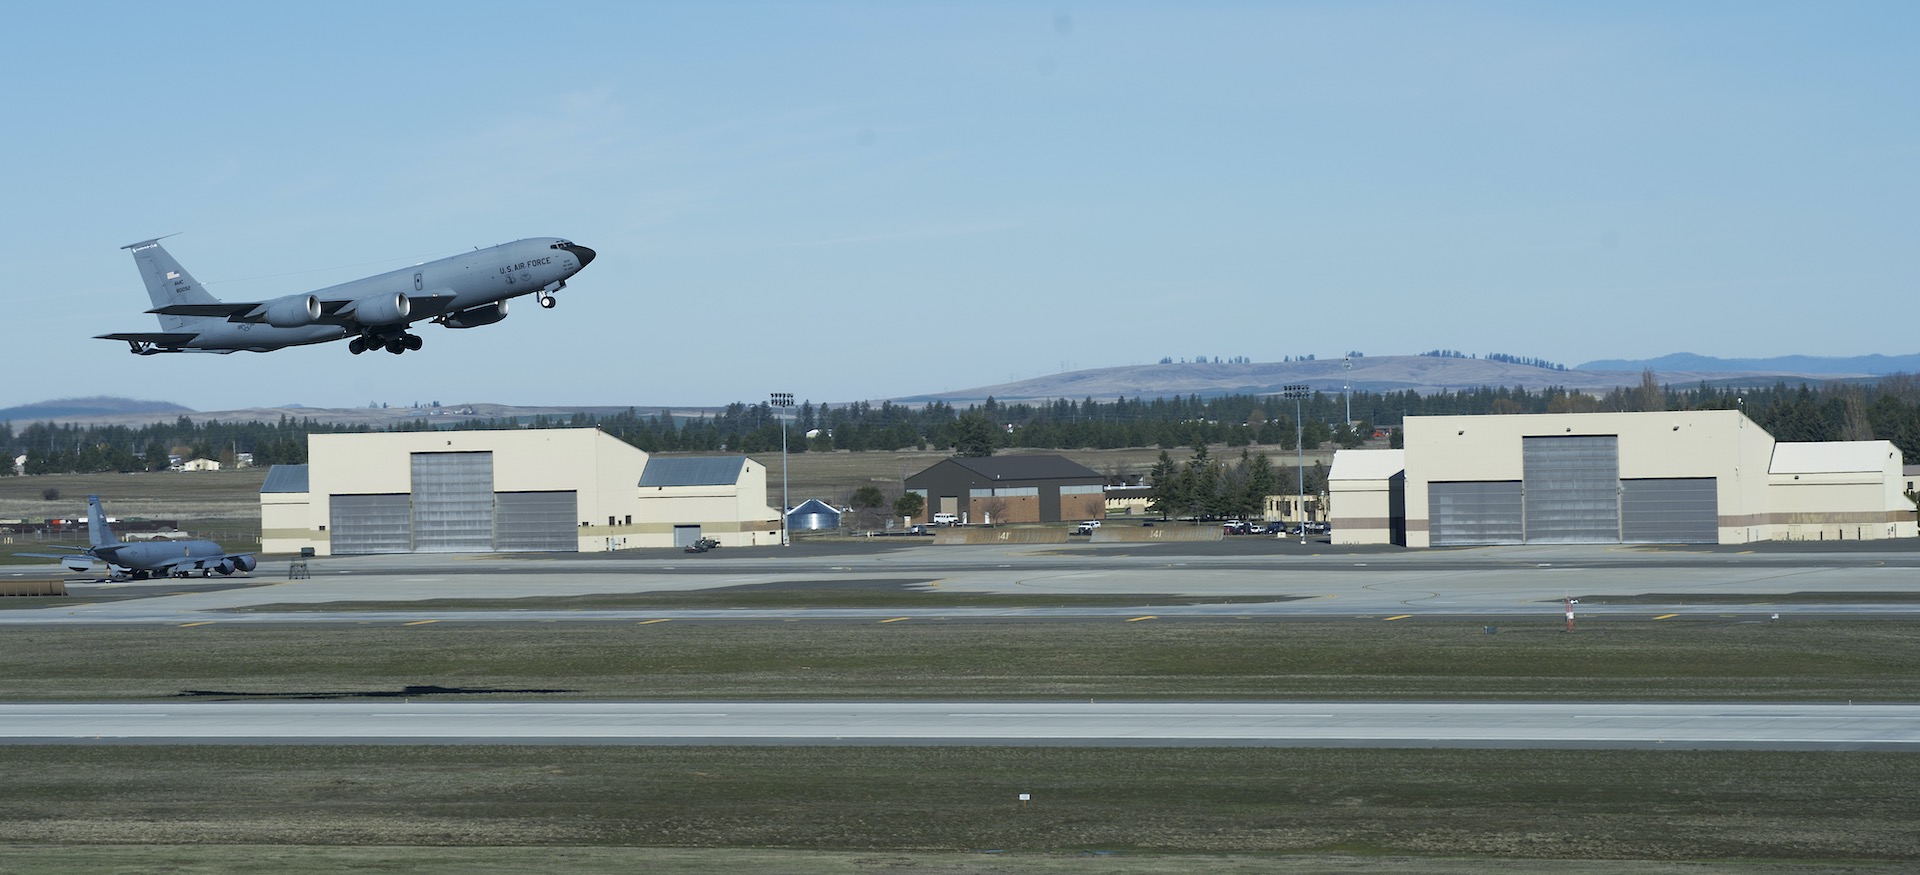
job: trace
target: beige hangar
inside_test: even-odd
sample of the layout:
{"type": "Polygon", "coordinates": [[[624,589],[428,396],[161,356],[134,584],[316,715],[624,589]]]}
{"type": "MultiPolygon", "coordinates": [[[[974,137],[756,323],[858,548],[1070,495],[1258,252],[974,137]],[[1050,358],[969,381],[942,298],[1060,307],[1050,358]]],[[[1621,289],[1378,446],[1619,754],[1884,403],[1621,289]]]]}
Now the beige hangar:
{"type": "Polygon", "coordinates": [[[308,547],[317,555],[424,552],[593,552],[631,548],[683,546],[705,536],[729,547],[779,543],[779,514],[766,504],[766,467],[745,456],[657,457],[593,428],[445,431],[310,435],[307,464],[274,466],[261,491],[263,553],[297,553],[308,547]]]}
{"type": "Polygon", "coordinates": [[[1330,478],[1334,543],[1400,543],[1410,547],[1516,544],[1665,543],[1736,544],[1769,540],[1868,540],[1917,536],[1913,504],[1901,494],[1903,458],[1889,441],[1781,443],[1737,410],[1411,417],[1405,422],[1403,456],[1377,450],[1339,451],[1330,478]]]}

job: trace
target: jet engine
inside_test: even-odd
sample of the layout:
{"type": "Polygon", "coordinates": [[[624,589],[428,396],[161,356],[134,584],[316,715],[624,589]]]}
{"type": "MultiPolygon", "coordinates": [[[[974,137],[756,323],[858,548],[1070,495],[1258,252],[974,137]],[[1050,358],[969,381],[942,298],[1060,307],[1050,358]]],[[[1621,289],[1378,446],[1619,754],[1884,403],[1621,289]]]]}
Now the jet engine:
{"type": "Polygon", "coordinates": [[[493,304],[449,314],[441,320],[445,327],[459,329],[471,328],[496,323],[504,319],[508,313],[508,304],[505,300],[493,304]]]}
{"type": "Polygon", "coordinates": [[[356,300],[346,308],[342,308],[357,322],[363,325],[386,325],[404,321],[410,313],[410,302],[405,294],[396,292],[391,294],[378,294],[356,300]]]}
{"type": "Polygon", "coordinates": [[[232,575],[236,570],[250,572],[258,565],[252,556],[235,556],[223,558],[208,569],[224,576],[232,575]]]}
{"type": "Polygon", "coordinates": [[[93,558],[82,555],[66,556],[61,563],[71,572],[82,573],[90,571],[93,566],[93,558]]]}
{"type": "Polygon", "coordinates": [[[269,303],[265,310],[265,320],[270,325],[281,328],[292,328],[303,327],[311,324],[320,318],[322,309],[317,297],[310,295],[281,298],[269,303]]]}

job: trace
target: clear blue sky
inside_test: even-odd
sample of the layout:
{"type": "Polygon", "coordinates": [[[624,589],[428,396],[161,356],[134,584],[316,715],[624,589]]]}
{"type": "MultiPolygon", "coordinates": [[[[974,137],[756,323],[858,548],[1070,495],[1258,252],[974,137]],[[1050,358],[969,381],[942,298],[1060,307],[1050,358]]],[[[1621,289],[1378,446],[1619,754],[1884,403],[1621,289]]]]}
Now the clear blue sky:
{"type": "Polygon", "coordinates": [[[877,399],[1169,357],[1406,354],[1438,347],[1579,361],[1686,351],[1722,355],[1914,353],[1920,250],[1920,3],[1730,2],[567,3],[36,4],[11,7],[1,224],[12,369],[0,405],[91,393],[169,400],[208,410],[295,402],[315,406],[457,402],[714,405],[784,390],[818,401],[877,399]],[[350,357],[342,343],[263,354],[134,357],[94,333],[157,329],[124,243],[177,231],[168,248],[217,295],[233,301],[280,296],[520,236],[564,235],[601,253],[549,312],[519,301],[505,323],[466,332],[426,326],[423,353],[350,357]]]}

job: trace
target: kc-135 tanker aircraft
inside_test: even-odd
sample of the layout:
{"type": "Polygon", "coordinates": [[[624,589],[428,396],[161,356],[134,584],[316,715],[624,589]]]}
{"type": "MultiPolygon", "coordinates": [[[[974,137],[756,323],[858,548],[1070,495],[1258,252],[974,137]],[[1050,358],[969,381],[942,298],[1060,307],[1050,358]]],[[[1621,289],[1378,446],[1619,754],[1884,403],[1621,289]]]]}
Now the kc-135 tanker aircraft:
{"type": "Polygon", "coordinates": [[[213,572],[228,576],[236,571],[251,572],[258,566],[253,553],[230,553],[211,540],[162,540],[138,543],[123,543],[111,530],[98,495],[88,495],[88,529],[90,546],[84,548],[55,546],[72,552],[63,554],[19,553],[14,555],[41,558],[59,558],[70,571],[85,572],[92,570],[95,560],[107,564],[109,577],[135,579],[183,577],[196,570],[204,577],[213,572]]]}
{"type": "Polygon", "coordinates": [[[451,328],[472,328],[504,320],[510,298],[536,293],[543,309],[555,306],[554,294],[597,256],[593,250],[560,238],[530,238],[482,249],[314,291],[257,302],[221,302],[206,291],[161,245],[159,237],[121,247],[131,250],[159,320],[163,331],[104,334],[97,338],[128,342],[134,354],[263,352],[348,338],[352,354],[383,348],[393,354],[422,349],[423,339],[407,330],[414,322],[429,321],[451,328]]]}

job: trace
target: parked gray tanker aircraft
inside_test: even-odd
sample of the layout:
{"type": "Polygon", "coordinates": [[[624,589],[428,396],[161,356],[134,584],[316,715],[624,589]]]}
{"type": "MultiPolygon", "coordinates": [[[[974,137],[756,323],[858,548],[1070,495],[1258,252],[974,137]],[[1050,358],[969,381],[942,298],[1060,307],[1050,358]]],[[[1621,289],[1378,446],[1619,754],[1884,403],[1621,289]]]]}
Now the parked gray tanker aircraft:
{"type": "Polygon", "coordinates": [[[151,577],[183,577],[197,569],[204,577],[213,571],[227,576],[237,571],[250,572],[258,565],[253,554],[228,552],[210,540],[165,540],[137,543],[123,543],[111,531],[98,495],[88,495],[88,528],[90,547],[59,547],[76,552],[64,554],[20,553],[14,555],[61,559],[69,571],[84,572],[91,570],[96,559],[108,565],[110,576],[124,575],[133,579],[145,579],[151,577]]]}
{"type": "Polygon", "coordinates": [[[263,352],[348,338],[352,354],[382,348],[395,355],[422,348],[422,339],[406,329],[422,320],[458,329],[492,324],[506,318],[510,298],[534,293],[543,309],[555,306],[554,294],[597,256],[593,250],[559,238],[531,238],[482,249],[314,291],[257,302],[223,303],[211,295],[160,245],[160,237],[124,246],[132,253],[163,331],[103,334],[97,338],[128,342],[135,355],[183,352],[263,352]]]}

